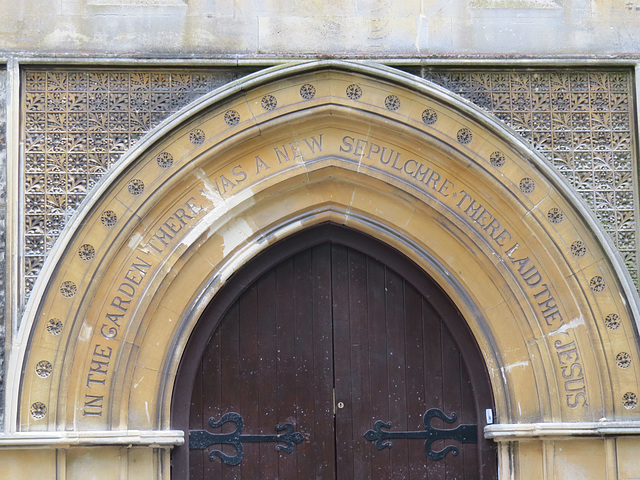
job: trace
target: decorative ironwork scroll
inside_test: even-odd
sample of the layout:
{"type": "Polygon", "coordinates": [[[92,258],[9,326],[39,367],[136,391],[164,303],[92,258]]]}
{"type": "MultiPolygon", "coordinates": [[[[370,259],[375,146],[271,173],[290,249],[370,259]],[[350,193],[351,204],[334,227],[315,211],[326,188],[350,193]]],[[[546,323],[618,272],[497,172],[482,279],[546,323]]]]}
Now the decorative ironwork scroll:
{"type": "Polygon", "coordinates": [[[442,439],[450,439],[462,443],[477,443],[477,426],[468,424],[459,425],[457,428],[449,430],[437,429],[430,425],[432,418],[437,417],[448,423],[456,422],[457,416],[454,411],[449,417],[440,410],[436,408],[432,408],[427,410],[424,416],[425,431],[417,431],[409,432],[403,431],[395,432],[383,431],[382,428],[391,428],[391,422],[386,423],[380,420],[376,421],[374,425],[374,430],[368,430],[363,437],[369,441],[374,441],[378,450],[392,447],[392,442],[387,440],[396,438],[409,439],[425,439],[425,453],[429,459],[436,461],[443,459],[450,451],[454,456],[459,454],[459,450],[457,446],[450,445],[441,450],[437,451],[432,450],[431,446],[433,442],[442,439]]]}
{"type": "Polygon", "coordinates": [[[293,432],[293,427],[290,422],[283,425],[278,424],[275,428],[277,433],[273,435],[256,435],[242,434],[244,423],[240,414],[231,412],[224,415],[217,422],[212,416],[209,420],[209,425],[213,428],[219,428],[227,422],[233,422],[236,426],[235,431],[228,433],[212,433],[205,430],[193,430],[189,432],[189,449],[204,449],[212,445],[232,445],[236,451],[236,455],[232,456],[224,453],[220,450],[212,450],[209,455],[209,459],[213,462],[217,456],[226,464],[234,466],[239,464],[243,460],[244,454],[243,443],[277,442],[276,451],[292,452],[295,444],[299,444],[305,439],[300,432],[293,432]]]}

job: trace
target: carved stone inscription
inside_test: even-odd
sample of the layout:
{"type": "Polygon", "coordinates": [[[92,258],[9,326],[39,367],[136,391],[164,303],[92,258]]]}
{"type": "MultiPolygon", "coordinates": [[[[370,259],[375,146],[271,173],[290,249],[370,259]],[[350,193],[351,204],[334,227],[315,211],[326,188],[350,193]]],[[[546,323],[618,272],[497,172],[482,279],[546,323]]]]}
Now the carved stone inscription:
{"type": "Polygon", "coordinates": [[[344,155],[356,157],[374,167],[386,166],[386,171],[402,178],[408,179],[434,198],[453,208],[461,218],[492,243],[521,285],[537,306],[539,317],[547,328],[549,337],[561,334],[566,338],[554,342],[554,348],[557,353],[559,370],[564,383],[566,405],[571,408],[588,405],[588,398],[582,366],[575,342],[569,330],[552,285],[546,281],[533,258],[519,251],[525,242],[516,239],[516,235],[507,228],[494,211],[474,199],[473,195],[462,188],[458,188],[454,180],[426,165],[424,160],[406,157],[392,147],[373,143],[366,139],[345,135],[339,148],[339,152],[344,155]]]}
{"type": "Polygon", "coordinates": [[[104,311],[90,358],[86,376],[84,402],[82,413],[83,417],[103,417],[103,402],[108,390],[107,384],[110,372],[110,365],[117,347],[122,339],[122,331],[129,319],[128,315],[137,300],[150,272],[156,267],[157,261],[151,253],[161,254],[175,242],[178,234],[189,226],[205,209],[192,197],[165,218],[160,227],[153,230],[139,246],[131,263],[123,274],[104,311]]]}
{"type": "Polygon", "coordinates": [[[248,156],[237,159],[201,180],[200,195],[189,198],[167,215],[156,222],[142,238],[106,302],[95,334],[85,375],[85,392],[82,413],[83,417],[102,417],[110,380],[110,370],[131,314],[149,280],[163,260],[205,213],[215,208],[228,198],[266,178],[327,158],[341,158],[347,164],[382,171],[412,185],[442,205],[486,239],[503,261],[537,310],[536,314],[557,358],[558,377],[564,382],[565,403],[570,409],[588,405],[588,396],[582,360],[576,346],[577,342],[552,282],[548,280],[533,254],[528,252],[527,242],[515,233],[496,211],[476,198],[471,187],[462,186],[460,180],[444,172],[424,158],[414,156],[396,147],[379,143],[351,134],[336,135],[328,132],[319,132],[286,143],[272,144],[248,156]]]}

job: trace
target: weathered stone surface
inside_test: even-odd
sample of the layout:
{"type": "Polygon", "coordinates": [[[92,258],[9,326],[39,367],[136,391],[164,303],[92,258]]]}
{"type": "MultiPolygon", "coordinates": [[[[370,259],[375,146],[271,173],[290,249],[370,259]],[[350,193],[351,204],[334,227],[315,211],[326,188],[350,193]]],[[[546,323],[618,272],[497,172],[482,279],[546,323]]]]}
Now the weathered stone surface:
{"type": "Polygon", "coordinates": [[[571,2],[560,0],[472,0],[468,2],[440,0],[427,2],[370,0],[354,2],[300,0],[287,2],[268,2],[204,0],[67,0],[47,5],[47,15],[42,14],[40,0],[25,0],[0,4],[0,51],[46,54],[73,54],[182,55],[288,55],[345,54],[418,55],[442,54],[453,55],[500,55],[504,54],[545,55],[633,55],[640,40],[640,2],[578,0],[571,2]]]}
{"type": "MultiPolygon", "coordinates": [[[[0,71],[0,345],[4,346],[5,330],[5,319],[6,293],[5,274],[6,230],[6,187],[7,183],[6,168],[6,77],[5,71],[0,71]]],[[[4,348],[0,348],[0,426],[4,421],[4,348]]]]}

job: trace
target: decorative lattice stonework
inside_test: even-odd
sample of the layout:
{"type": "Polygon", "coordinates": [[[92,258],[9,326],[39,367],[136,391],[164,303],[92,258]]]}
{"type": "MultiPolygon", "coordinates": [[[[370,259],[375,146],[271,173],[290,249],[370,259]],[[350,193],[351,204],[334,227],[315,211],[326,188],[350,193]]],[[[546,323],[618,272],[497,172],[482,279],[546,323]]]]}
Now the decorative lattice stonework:
{"type": "MultiPolygon", "coordinates": [[[[25,146],[24,167],[24,257],[25,295],[28,296],[48,254],[67,221],[91,188],[137,140],[167,117],[192,101],[217,87],[249,73],[245,70],[168,70],[160,71],[140,69],[50,69],[30,68],[23,71],[23,119],[22,134],[25,146]]],[[[0,156],[4,154],[4,125],[0,122],[0,156]]],[[[5,104],[0,91],[0,112],[5,104]]],[[[200,141],[200,137],[195,135],[193,140],[200,141]]],[[[0,87],[4,84],[0,73],[0,87]]]]}
{"type": "Polygon", "coordinates": [[[637,237],[637,223],[634,212],[636,207],[638,186],[634,185],[635,157],[632,118],[633,104],[633,78],[631,70],[574,69],[558,70],[510,70],[500,69],[484,70],[422,69],[422,76],[462,96],[495,115],[524,137],[560,171],[588,203],[612,238],[634,280],[638,285],[637,237]]]}
{"type": "MultiPolygon", "coordinates": [[[[24,185],[24,261],[25,295],[29,294],[47,255],[69,218],[90,189],[108,170],[112,164],[144,134],[172,113],[203,94],[249,72],[224,70],[156,71],[140,69],[29,69],[23,72],[23,117],[22,134],[25,146],[24,185]]],[[[574,186],[590,205],[613,239],[635,281],[638,277],[636,235],[633,137],[631,133],[632,76],[630,71],[597,70],[527,71],[488,70],[477,71],[431,70],[422,72],[423,76],[469,99],[507,123],[532,143],[574,186]]],[[[434,125],[438,119],[436,110],[426,109],[421,117],[425,124],[434,125]]],[[[239,113],[229,110],[223,119],[230,127],[240,123],[239,113]]],[[[363,95],[360,85],[353,84],[346,89],[350,99],[357,100],[363,95]]],[[[315,87],[309,83],[299,90],[303,99],[315,98],[315,87]]],[[[458,140],[463,144],[471,141],[471,132],[461,131],[458,140]]],[[[0,156],[4,155],[4,126],[0,123],[0,156]]],[[[497,156],[490,160],[497,166],[503,165],[505,157],[497,156]]],[[[159,158],[160,165],[165,169],[170,163],[159,158]]],[[[205,140],[194,134],[193,142],[205,140]]],[[[5,107],[0,93],[0,110],[5,107]]]]}

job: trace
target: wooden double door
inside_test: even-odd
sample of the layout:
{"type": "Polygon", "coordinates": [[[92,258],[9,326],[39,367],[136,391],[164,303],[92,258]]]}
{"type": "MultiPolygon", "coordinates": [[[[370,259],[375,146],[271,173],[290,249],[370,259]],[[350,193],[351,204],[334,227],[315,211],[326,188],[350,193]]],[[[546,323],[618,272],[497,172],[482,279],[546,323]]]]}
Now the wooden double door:
{"type": "Polygon", "coordinates": [[[198,337],[199,358],[185,364],[196,376],[185,375],[193,380],[191,392],[177,391],[173,395],[190,395],[174,404],[191,434],[191,448],[174,454],[177,477],[196,479],[466,479],[497,478],[495,449],[482,436],[485,410],[492,407],[487,377],[480,354],[461,316],[438,287],[404,257],[369,238],[341,228],[327,227],[287,241],[278,252],[265,253],[257,280],[240,279],[228,299],[209,309],[200,323],[217,326],[206,343],[198,337]],[[455,439],[439,439],[426,448],[424,412],[435,407],[450,415],[454,411],[458,419],[450,424],[437,417],[427,421],[428,428],[453,429],[464,423],[477,428],[464,443],[455,439]],[[376,440],[364,438],[367,432],[394,432],[398,438],[376,440]],[[429,459],[427,451],[439,452],[449,445],[457,448],[439,460],[429,459]],[[390,441],[391,447],[377,448],[390,441]],[[378,419],[388,425],[375,425],[378,419]]]}

